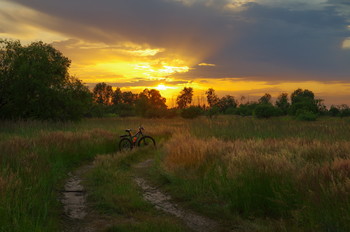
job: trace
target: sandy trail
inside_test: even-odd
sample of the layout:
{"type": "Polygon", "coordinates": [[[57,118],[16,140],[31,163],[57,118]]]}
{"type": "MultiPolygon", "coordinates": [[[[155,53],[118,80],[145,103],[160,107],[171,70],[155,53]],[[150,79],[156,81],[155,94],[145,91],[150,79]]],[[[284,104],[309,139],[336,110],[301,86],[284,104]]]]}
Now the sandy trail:
{"type": "Polygon", "coordinates": [[[104,231],[110,225],[112,219],[107,216],[98,214],[91,209],[88,204],[87,199],[87,192],[82,183],[82,176],[87,172],[94,167],[91,165],[86,165],[79,168],[72,173],[68,173],[68,178],[63,188],[60,200],[63,206],[64,210],[63,228],[63,232],[93,232],[104,231]]]}
{"type": "MultiPolygon", "coordinates": [[[[144,199],[148,201],[153,204],[156,208],[165,212],[173,215],[179,218],[184,221],[187,226],[194,231],[201,232],[205,232],[220,231],[218,228],[218,223],[210,219],[203,216],[197,214],[188,210],[183,209],[172,201],[170,196],[162,192],[157,188],[149,184],[144,178],[140,177],[135,177],[135,181],[142,190],[144,199]]],[[[135,167],[142,169],[147,168],[151,166],[153,162],[152,160],[146,160],[135,167]]]]}

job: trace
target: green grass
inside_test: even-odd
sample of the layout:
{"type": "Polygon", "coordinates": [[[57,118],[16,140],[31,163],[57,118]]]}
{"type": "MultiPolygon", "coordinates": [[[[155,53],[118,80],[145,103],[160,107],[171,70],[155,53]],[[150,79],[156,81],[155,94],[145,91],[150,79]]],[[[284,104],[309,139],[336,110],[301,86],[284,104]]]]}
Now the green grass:
{"type": "Polygon", "coordinates": [[[350,136],[350,118],[321,118],[314,122],[305,122],[293,120],[291,118],[285,117],[266,119],[258,119],[251,117],[229,116],[220,116],[216,119],[209,119],[203,118],[200,120],[193,120],[190,126],[191,133],[199,137],[210,137],[212,136],[226,140],[241,139],[259,138],[263,139],[268,138],[297,138],[314,139],[330,141],[349,140],[350,136]]]}
{"type": "Polygon", "coordinates": [[[135,129],[141,124],[145,127],[146,131],[155,132],[153,135],[158,138],[163,132],[157,132],[160,124],[167,125],[172,123],[166,120],[154,120],[138,118],[105,118],[100,119],[88,119],[78,123],[60,123],[32,121],[20,121],[16,122],[6,121],[0,121],[0,232],[43,231],[60,231],[60,222],[63,209],[58,199],[60,190],[68,173],[86,162],[92,162],[96,155],[115,152],[117,143],[119,139],[119,135],[124,134],[124,129],[130,128],[135,129]]]}
{"type": "Polygon", "coordinates": [[[160,149],[156,154],[146,151],[120,155],[102,155],[95,161],[97,165],[88,176],[88,186],[93,193],[90,199],[101,213],[113,215],[119,223],[109,228],[109,231],[185,231],[177,220],[159,213],[145,201],[132,180],[135,173],[132,165],[147,158],[158,156],[154,166],[147,175],[173,194],[178,202],[217,219],[228,225],[241,225],[249,231],[307,231],[344,232],[350,230],[350,153],[350,118],[321,118],[314,122],[301,122],[285,117],[262,120],[249,117],[219,116],[216,120],[203,117],[194,120],[172,119],[111,118],[83,120],[79,123],[55,123],[31,121],[14,122],[0,121],[0,232],[43,231],[60,231],[60,219],[62,207],[57,199],[59,192],[68,173],[84,163],[93,161],[97,154],[106,154],[115,152],[118,138],[128,128],[136,129],[140,124],[146,128],[146,132],[155,137],[160,149]],[[172,133],[182,136],[183,140],[176,142],[167,150],[162,150],[162,145],[168,146],[172,140],[172,133]],[[171,152],[182,148],[184,156],[170,160],[171,152]],[[188,147],[197,144],[201,146],[192,148],[188,147]],[[136,219],[130,223],[129,217],[136,219]],[[201,150],[203,146],[207,146],[206,150],[201,150]]]}
{"type": "Polygon", "coordinates": [[[33,138],[13,138],[0,143],[1,178],[0,219],[0,231],[58,231],[58,223],[60,206],[57,201],[60,186],[59,185],[69,171],[83,162],[92,160],[94,156],[98,153],[110,152],[114,150],[114,140],[112,135],[107,133],[104,135],[95,131],[81,133],[77,132],[73,133],[49,132],[33,138]]]}
{"type": "Polygon", "coordinates": [[[102,214],[107,214],[113,217],[114,224],[105,230],[109,232],[118,231],[135,231],[140,232],[153,231],[157,232],[168,231],[188,231],[177,219],[170,216],[164,215],[160,213],[149,203],[143,199],[142,193],[134,180],[135,172],[131,166],[153,155],[150,150],[138,149],[136,151],[125,153],[118,153],[111,155],[104,155],[98,156],[94,162],[94,168],[87,173],[86,178],[87,180],[85,184],[89,193],[89,201],[93,203],[95,209],[102,214]],[[127,218],[133,218],[133,222],[128,221],[127,218]]]}

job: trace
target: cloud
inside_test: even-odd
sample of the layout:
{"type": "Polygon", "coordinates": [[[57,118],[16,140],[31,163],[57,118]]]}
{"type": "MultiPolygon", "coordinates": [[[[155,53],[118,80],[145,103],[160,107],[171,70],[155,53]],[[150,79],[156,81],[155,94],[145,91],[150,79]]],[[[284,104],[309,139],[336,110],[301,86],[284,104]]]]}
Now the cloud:
{"type": "Polygon", "coordinates": [[[111,1],[107,0],[95,1],[91,0],[59,1],[34,0],[30,1],[22,0],[12,0],[47,16],[51,20],[43,20],[39,17],[28,17],[22,16],[21,20],[40,26],[89,43],[102,43],[111,47],[127,41],[137,44],[146,45],[150,49],[164,49],[154,56],[182,57],[194,68],[188,73],[176,75],[190,79],[201,78],[205,77],[210,78],[239,78],[270,80],[340,80],[349,81],[350,77],[350,50],[342,47],[344,40],[350,37],[349,23],[350,15],[350,6],[347,2],[340,0],[313,0],[306,3],[300,0],[264,0],[246,1],[238,6],[235,0],[129,0],[111,1]],[[195,66],[200,63],[216,64],[216,67],[195,66]],[[227,7],[230,3],[233,7],[227,7]]]}
{"type": "MultiPolygon", "coordinates": [[[[157,86],[161,84],[176,85],[181,85],[186,84],[189,82],[187,81],[169,81],[149,80],[145,80],[141,79],[136,81],[122,82],[107,82],[107,84],[113,86],[111,87],[127,88],[134,87],[147,88],[151,88],[157,86]]],[[[92,88],[99,82],[90,82],[92,83],[87,83],[88,86],[92,88]]]]}

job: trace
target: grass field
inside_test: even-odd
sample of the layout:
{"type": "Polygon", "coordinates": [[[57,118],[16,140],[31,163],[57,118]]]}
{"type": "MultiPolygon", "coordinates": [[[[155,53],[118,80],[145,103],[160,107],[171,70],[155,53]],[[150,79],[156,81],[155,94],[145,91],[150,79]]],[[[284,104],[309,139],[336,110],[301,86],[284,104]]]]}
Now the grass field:
{"type": "Polygon", "coordinates": [[[323,118],[314,122],[301,122],[285,118],[263,119],[232,117],[202,118],[194,120],[172,119],[143,119],[137,118],[115,119],[91,119],[76,123],[10,122],[0,122],[0,231],[60,231],[60,216],[62,209],[57,198],[58,192],[68,172],[87,162],[92,162],[95,158],[96,168],[88,174],[88,184],[93,191],[93,200],[102,212],[137,215],[145,220],[136,225],[123,224],[110,229],[110,231],[154,231],[154,225],[159,225],[162,220],[164,231],[181,231],[181,225],[169,218],[158,217],[148,204],[143,201],[135,186],[128,181],[133,170],[128,168],[143,159],[152,157],[156,159],[155,165],[149,172],[149,178],[171,193],[179,203],[217,219],[229,227],[242,226],[248,231],[350,231],[350,120],[323,118]],[[115,154],[117,138],[127,128],[137,128],[141,123],[146,129],[146,133],[155,137],[160,146],[155,154],[137,151],[122,158],[115,154]],[[124,181],[124,189],[115,189],[111,183],[124,181]]]}

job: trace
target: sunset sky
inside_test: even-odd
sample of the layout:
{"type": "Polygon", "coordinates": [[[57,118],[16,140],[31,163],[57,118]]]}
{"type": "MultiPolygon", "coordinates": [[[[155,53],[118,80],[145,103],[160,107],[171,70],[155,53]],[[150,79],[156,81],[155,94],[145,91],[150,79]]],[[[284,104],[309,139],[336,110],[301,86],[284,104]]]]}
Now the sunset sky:
{"type": "Polygon", "coordinates": [[[298,88],[311,89],[317,97],[325,99],[326,105],[346,103],[350,105],[350,1],[346,0],[114,0],[62,0],[58,1],[38,0],[0,0],[0,38],[19,39],[24,44],[40,40],[51,44],[72,60],[70,72],[91,87],[100,82],[105,82],[124,91],[130,90],[137,93],[146,88],[157,88],[167,100],[169,107],[183,87],[193,87],[195,91],[195,102],[199,101],[203,103],[205,90],[212,86],[220,96],[231,94],[239,99],[244,96],[249,100],[255,100],[266,92],[275,97],[284,91],[289,93],[298,88]]]}

